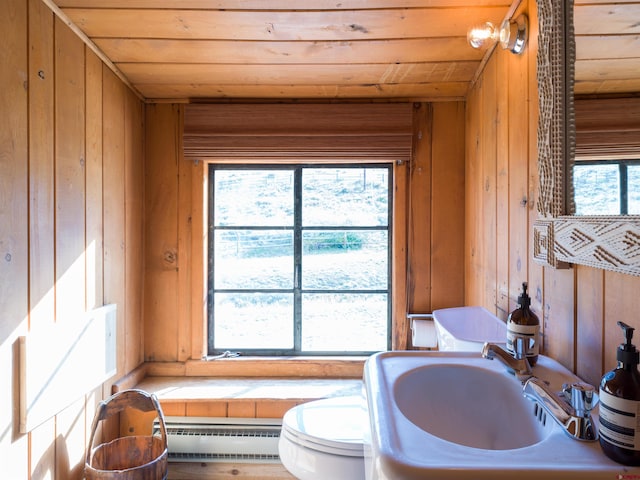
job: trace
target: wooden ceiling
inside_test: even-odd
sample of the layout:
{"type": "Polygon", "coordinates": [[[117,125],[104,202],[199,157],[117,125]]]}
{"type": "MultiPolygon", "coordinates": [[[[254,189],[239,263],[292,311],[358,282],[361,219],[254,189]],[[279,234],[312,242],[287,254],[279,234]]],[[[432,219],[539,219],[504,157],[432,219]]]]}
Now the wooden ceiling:
{"type": "Polygon", "coordinates": [[[640,0],[575,0],[574,19],[576,42],[576,57],[575,73],[576,77],[575,94],[614,94],[634,92],[640,92],[640,0]]]}
{"type": "MultiPolygon", "coordinates": [[[[303,98],[307,99],[388,98],[434,101],[465,98],[470,85],[481,67],[484,53],[469,46],[465,35],[470,26],[487,20],[499,25],[520,0],[44,0],[87,36],[143,97],[151,101],[192,101],[217,98],[303,98]]],[[[610,91],[640,91],[640,3],[621,0],[576,0],[576,25],[578,56],[576,71],[582,93],[610,91]]]]}

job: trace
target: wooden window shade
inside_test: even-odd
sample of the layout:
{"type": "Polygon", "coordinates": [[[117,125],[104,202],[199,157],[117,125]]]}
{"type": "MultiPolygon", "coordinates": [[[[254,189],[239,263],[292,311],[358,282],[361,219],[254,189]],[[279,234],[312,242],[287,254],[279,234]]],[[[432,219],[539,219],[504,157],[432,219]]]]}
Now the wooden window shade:
{"type": "Polygon", "coordinates": [[[628,159],[640,159],[640,98],[615,98],[613,99],[581,99],[575,101],[576,127],[576,159],[583,160],[628,159]]]}
{"type": "Polygon", "coordinates": [[[410,161],[412,148],[412,117],[413,111],[411,103],[391,103],[387,104],[190,104],[185,106],[184,133],[184,154],[186,159],[225,162],[319,162],[347,161],[352,162],[380,162],[392,160],[410,161]]]}

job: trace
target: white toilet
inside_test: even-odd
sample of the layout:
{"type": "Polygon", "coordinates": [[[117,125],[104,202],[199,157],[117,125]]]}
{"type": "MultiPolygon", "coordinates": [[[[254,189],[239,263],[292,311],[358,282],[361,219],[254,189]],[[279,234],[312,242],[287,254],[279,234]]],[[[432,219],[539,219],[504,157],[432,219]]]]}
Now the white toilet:
{"type": "Polygon", "coordinates": [[[482,307],[473,306],[442,309],[433,311],[433,318],[439,351],[481,351],[485,342],[505,344],[507,333],[506,323],[482,307]]]}
{"type": "MultiPolygon", "coordinates": [[[[365,396],[343,396],[313,401],[296,406],[285,413],[279,442],[279,450],[280,460],[290,473],[300,480],[366,480],[365,457],[365,446],[369,433],[369,419],[365,396]]],[[[447,351],[480,351],[485,341],[500,343],[506,343],[506,324],[481,307],[460,307],[433,311],[434,320],[439,349],[447,351]]]]}
{"type": "Polygon", "coordinates": [[[365,432],[369,430],[369,421],[366,400],[363,396],[343,396],[312,401],[294,407],[284,414],[279,444],[280,460],[290,473],[300,480],[365,480],[364,450],[363,441],[365,432]]]}

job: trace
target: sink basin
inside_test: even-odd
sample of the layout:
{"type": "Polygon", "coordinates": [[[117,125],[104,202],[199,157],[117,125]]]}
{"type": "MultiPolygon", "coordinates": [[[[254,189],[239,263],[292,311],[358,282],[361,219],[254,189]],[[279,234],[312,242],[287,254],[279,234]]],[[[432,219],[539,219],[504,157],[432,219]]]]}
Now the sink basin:
{"type": "Polygon", "coordinates": [[[534,402],[522,401],[522,388],[519,382],[491,370],[472,366],[443,363],[413,369],[399,377],[394,387],[394,399],[401,413],[415,425],[424,431],[450,442],[471,447],[495,450],[517,449],[537,443],[548,436],[552,429],[550,424],[536,414],[534,402]],[[463,428],[450,428],[460,424],[463,428]],[[416,401],[418,397],[425,401],[416,401]]]}
{"type": "MultiPolygon", "coordinates": [[[[522,395],[522,385],[499,361],[483,359],[478,352],[411,352],[380,352],[367,359],[364,375],[370,417],[371,437],[365,442],[367,480],[461,479],[466,478],[477,480],[514,479],[591,479],[640,478],[640,468],[618,465],[603,454],[598,442],[579,441],[571,437],[543,410],[522,395]]],[[[564,383],[579,381],[577,377],[558,363],[542,354],[532,372],[535,376],[547,382],[552,389],[559,391],[564,383]]],[[[592,415],[597,426],[597,406],[592,415]]]]}

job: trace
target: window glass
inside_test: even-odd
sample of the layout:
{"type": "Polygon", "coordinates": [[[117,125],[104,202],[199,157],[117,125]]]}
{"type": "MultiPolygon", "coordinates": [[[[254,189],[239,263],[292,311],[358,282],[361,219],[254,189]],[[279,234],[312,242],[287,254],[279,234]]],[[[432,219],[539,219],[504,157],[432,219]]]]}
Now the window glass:
{"type": "Polygon", "coordinates": [[[291,202],[293,194],[293,171],[257,170],[250,171],[242,170],[218,170],[215,175],[214,208],[214,222],[216,226],[227,226],[250,225],[256,226],[293,225],[293,206],[291,202]]]}
{"type": "Polygon", "coordinates": [[[285,230],[253,230],[223,229],[214,231],[214,262],[215,268],[214,283],[215,289],[241,289],[251,285],[253,289],[278,288],[293,288],[293,232],[285,230]]]}
{"type": "Polygon", "coordinates": [[[331,351],[335,352],[354,351],[386,350],[387,346],[386,311],[388,299],[386,294],[337,294],[304,294],[302,300],[302,349],[312,351],[331,351]]]}
{"type": "Polygon", "coordinates": [[[628,214],[633,215],[640,215],[640,165],[629,165],[627,173],[628,175],[628,214]]]}
{"type": "Polygon", "coordinates": [[[386,289],[388,281],[388,237],[386,231],[320,230],[303,231],[302,238],[303,242],[302,269],[303,273],[302,282],[303,289],[386,289]]]}
{"type": "Polygon", "coordinates": [[[335,168],[313,168],[304,170],[303,175],[304,194],[302,200],[302,213],[305,226],[326,226],[347,225],[370,226],[386,226],[388,221],[388,169],[357,168],[345,169],[335,168]]]}
{"type": "Polygon", "coordinates": [[[244,293],[237,292],[233,293],[219,293],[215,294],[214,315],[216,320],[213,334],[216,342],[216,346],[221,350],[234,349],[289,349],[293,347],[293,325],[290,318],[293,304],[293,295],[280,293],[264,293],[258,292],[244,293]]]}
{"type": "Polygon", "coordinates": [[[577,215],[612,215],[619,214],[620,210],[620,184],[619,169],[617,164],[582,164],[576,163],[574,167],[574,196],[577,215]]]}

